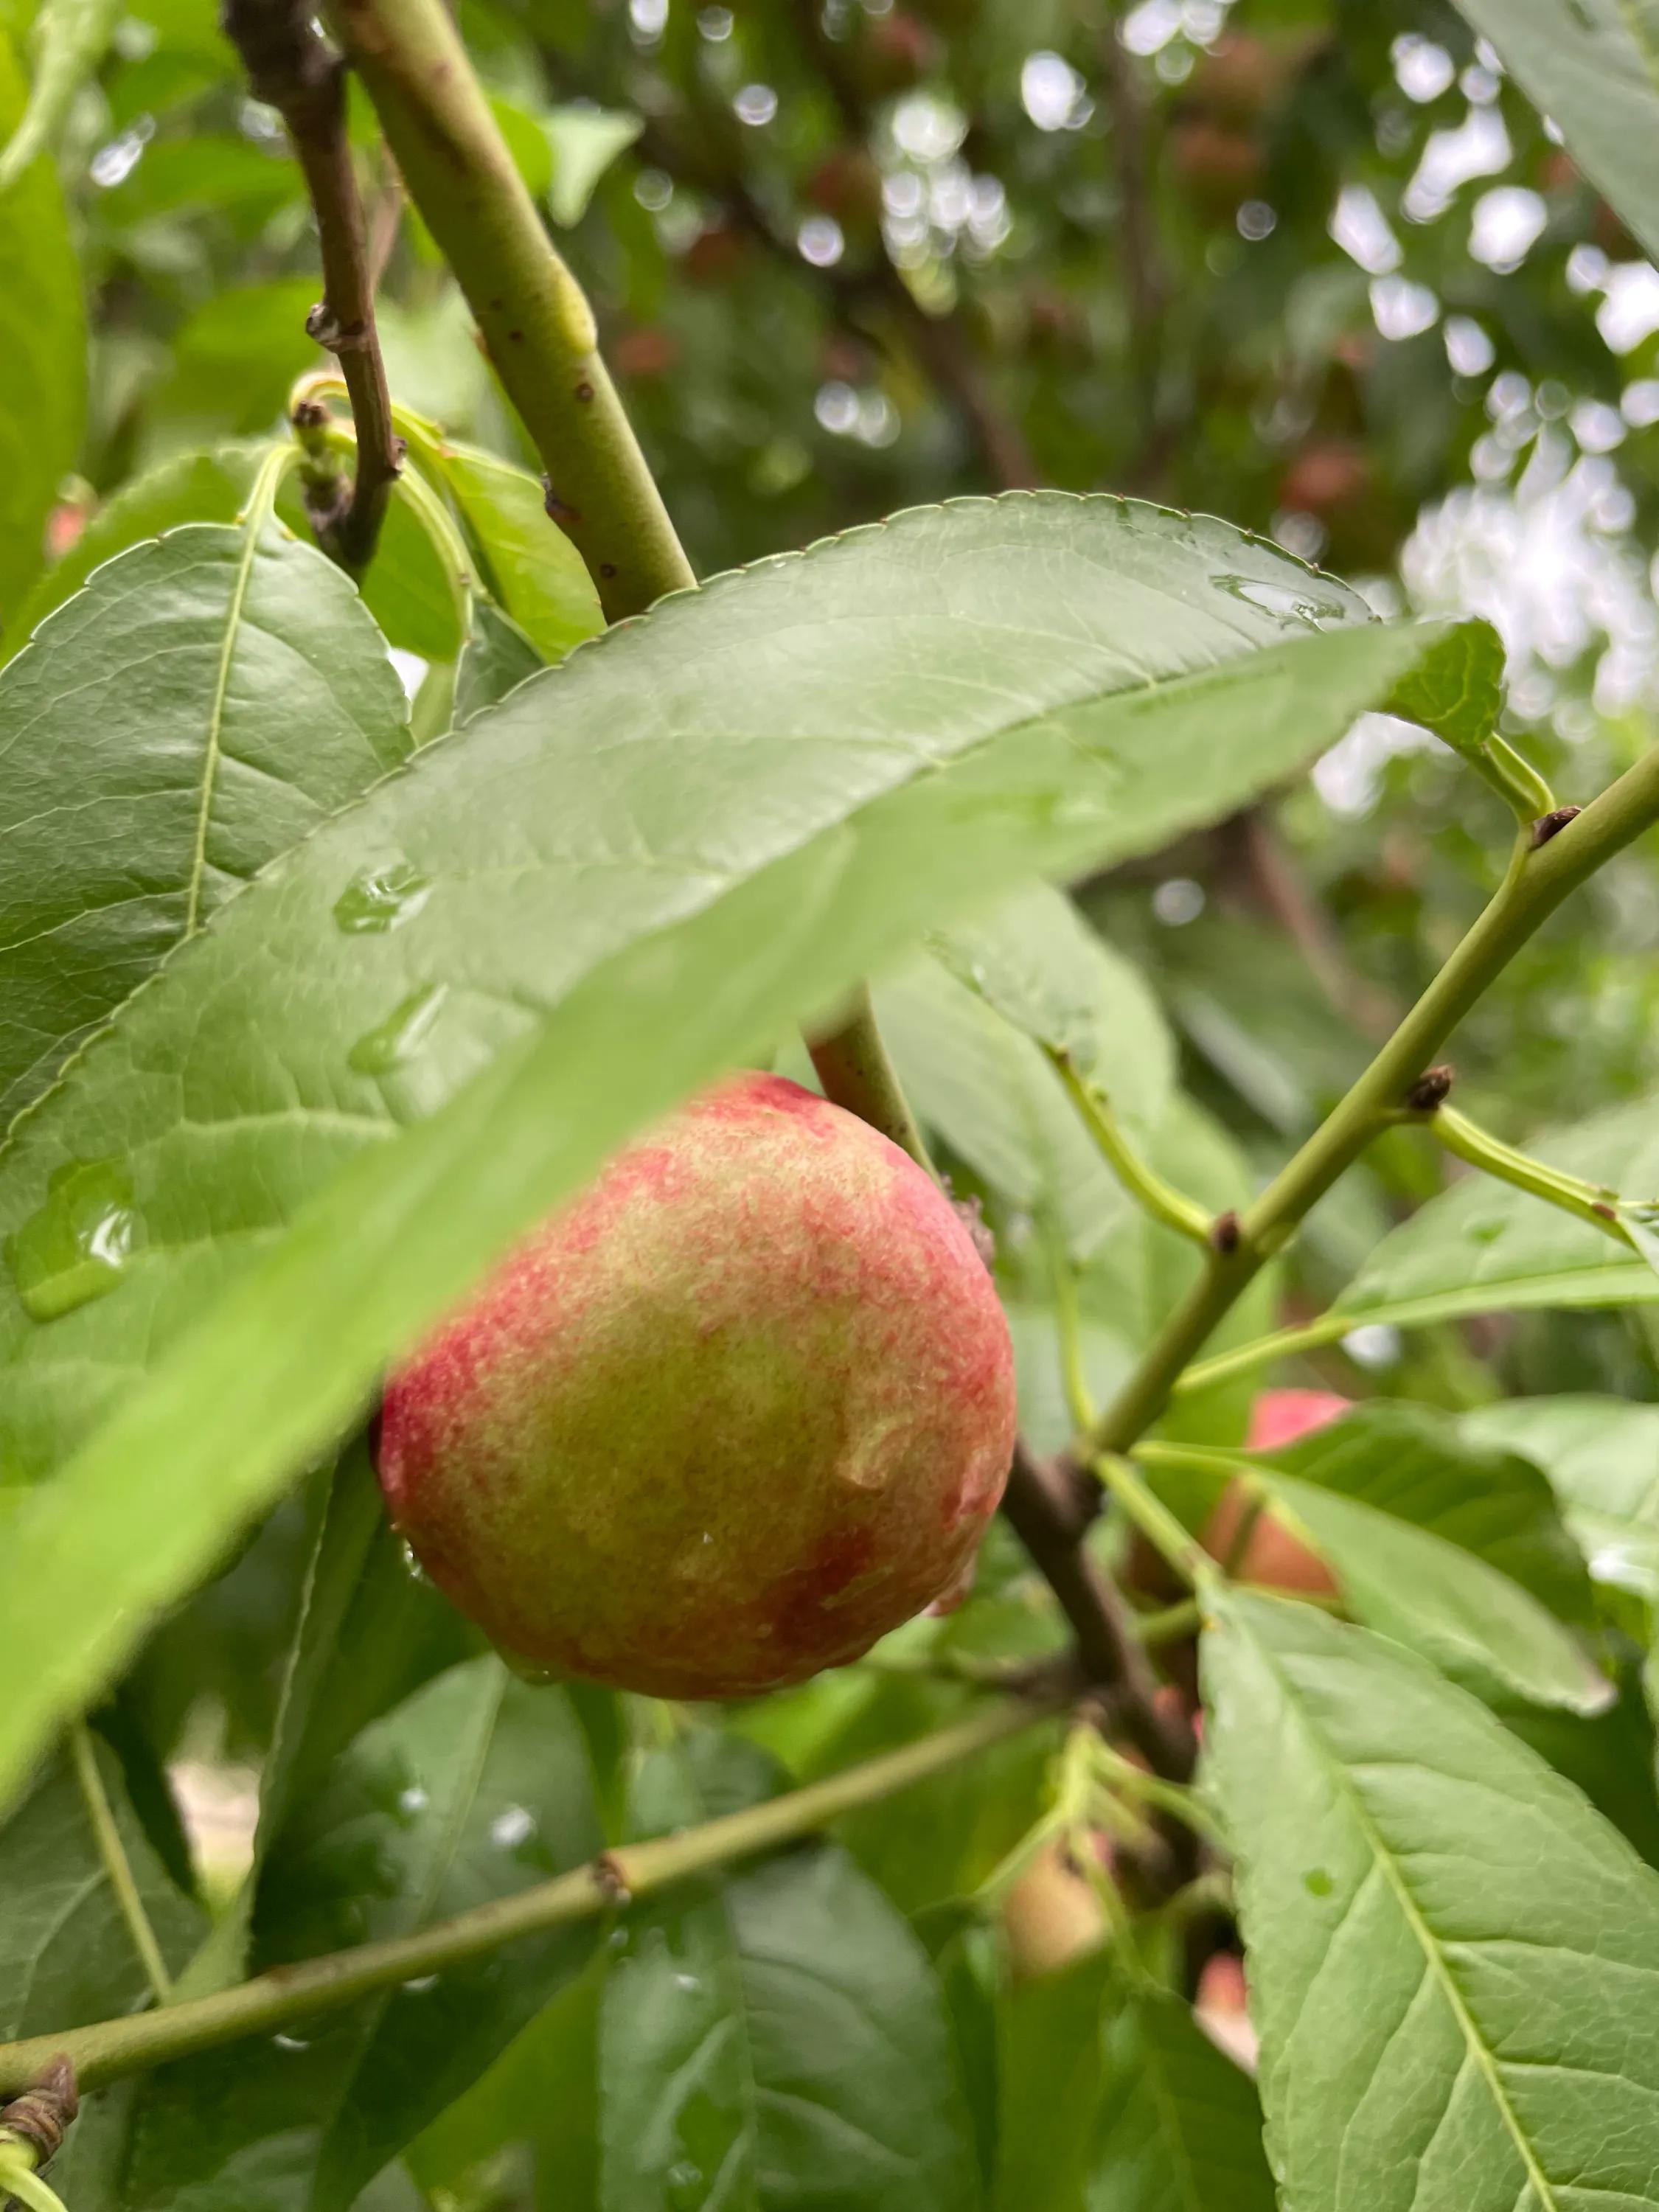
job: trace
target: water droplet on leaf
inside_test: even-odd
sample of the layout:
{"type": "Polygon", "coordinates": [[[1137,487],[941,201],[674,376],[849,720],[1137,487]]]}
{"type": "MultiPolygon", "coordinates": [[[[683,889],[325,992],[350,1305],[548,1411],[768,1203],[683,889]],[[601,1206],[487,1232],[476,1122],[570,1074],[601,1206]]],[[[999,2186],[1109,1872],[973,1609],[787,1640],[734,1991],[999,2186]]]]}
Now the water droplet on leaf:
{"type": "Polygon", "coordinates": [[[1332,1895],[1334,1886],[1332,1876],[1324,1869],[1316,1868],[1304,1873],[1303,1879],[1304,1887],[1311,1895],[1324,1897],[1332,1895]]]}
{"type": "Polygon", "coordinates": [[[448,993],[446,984],[429,984],[404,997],[385,1020],[360,1036],[349,1050],[347,1064],[356,1073],[375,1076],[387,1074],[416,1055],[429,1036],[448,993]]]}
{"type": "Polygon", "coordinates": [[[534,1818],[526,1807],[514,1806],[508,1808],[495,1819],[489,1829],[491,1841],[500,1848],[513,1849],[524,1842],[533,1833],[536,1825],[534,1818]]]}
{"type": "Polygon", "coordinates": [[[1232,574],[1218,574],[1213,580],[1218,588],[1287,624],[1315,626],[1324,621],[1341,621],[1345,611],[1340,605],[1316,597],[1305,585],[1232,574]]]}
{"type": "Polygon", "coordinates": [[[384,933],[414,918],[430,896],[431,884],[406,861],[363,868],[356,875],[336,902],[332,911],[337,927],[346,933],[384,933]]]}
{"type": "Polygon", "coordinates": [[[51,1176],[46,1203],[8,1240],[4,1253],[24,1308],[36,1322],[51,1322],[116,1289],[132,1255],[143,1243],[143,1224],[135,1207],[131,1178],[119,1161],[64,1164],[51,1176]]]}

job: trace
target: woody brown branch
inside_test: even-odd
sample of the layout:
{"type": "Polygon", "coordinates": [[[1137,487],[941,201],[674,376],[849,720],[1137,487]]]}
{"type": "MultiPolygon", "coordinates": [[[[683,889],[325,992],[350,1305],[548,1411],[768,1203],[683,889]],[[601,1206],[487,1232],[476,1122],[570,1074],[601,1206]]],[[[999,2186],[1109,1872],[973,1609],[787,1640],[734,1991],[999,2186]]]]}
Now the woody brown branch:
{"type": "Polygon", "coordinates": [[[349,571],[361,573],[373,556],[391,490],[402,468],[404,445],[393,429],[389,392],[374,322],[373,270],[365,216],[352,161],[348,134],[344,64],[313,21],[310,9],[295,0],[224,0],[222,20],[227,35],[240,52],[254,95],[280,112],[300,163],[317,223],[324,283],[323,297],[307,319],[308,334],[337,359],[350,402],[356,437],[356,467],[349,489],[338,479],[331,491],[315,485],[307,493],[308,510],[320,544],[349,571]]]}

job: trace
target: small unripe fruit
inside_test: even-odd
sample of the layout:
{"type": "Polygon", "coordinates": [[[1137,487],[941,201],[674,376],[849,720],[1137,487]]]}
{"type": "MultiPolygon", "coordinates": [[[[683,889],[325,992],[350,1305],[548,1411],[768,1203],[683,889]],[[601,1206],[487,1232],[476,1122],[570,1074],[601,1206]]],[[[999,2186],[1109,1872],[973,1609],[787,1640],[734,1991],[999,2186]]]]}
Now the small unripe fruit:
{"type": "Polygon", "coordinates": [[[509,1655],[556,1671],[665,1697],[710,1698],[753,1694],[848,1661],[959,1582],[1000,1497],[1012,1449],[1015,1409],[1011,1340],[988,1274],[950,1200],[907,1155],[849,1114],[783,1079],[750,1073],[707,1091],[613,1160],[592,1188],[552,1218],[393,1377],[383,1401],[378,1465],[394,1521],[434,1582],[509,1655]]]}

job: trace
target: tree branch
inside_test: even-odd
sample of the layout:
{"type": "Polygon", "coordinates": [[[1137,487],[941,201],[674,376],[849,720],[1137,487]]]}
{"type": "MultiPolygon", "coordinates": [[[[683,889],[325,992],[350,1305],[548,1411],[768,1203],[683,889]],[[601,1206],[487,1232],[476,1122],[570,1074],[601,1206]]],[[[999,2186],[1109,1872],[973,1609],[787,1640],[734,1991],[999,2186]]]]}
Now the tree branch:
{"type": "Polygon", "coordinates": [[[1087,1534],[1101,1503],[1097,1486],[1079,1469],[1040,1462],[1023,1442],[1018,1443],[1003,1504],[1004,1513],[1054,1593],[1073,1631],[1082,1672],[1104,1701],[1103,1721],[1121,1731],[1163,1778],[1184,1783],[1194,1771],[1196,1747],[1189,1727],[1159,1698],[1158,1681],[1117,1592],[1088,1549],[1087,1534]]]}
{"type": "Polygon", "coordinates": [[[341,484],[332,498],[308,490],[307,505],[320,544],[349,571],[360,574],[372,558],[392,485],[401,471],[404,446],[393,429],[388,389],[374,322],[374,280],[363,209],[347,135],[344,65],[317,27],[306,0],[224,0],[222,21],[227,35],[238,48],[255,95],[280,112],[304,175],[318,227],[325,296],[307,318],[307,332],[339,361],[356,429],[357,463],[349,493],[341,484]]]}
{"type": "Polygon", "coordinates": [[[1583,811],[1535,844],[1536,829],[1522,830],[1502,886],[1428,988],[1337,1107],[1237,1221],[1235,1234],[1213,1244],[1206,1270],[1169,1320],[1095,1430],[1085,1453],[1127,1453],[1163,1411],[1181,1376],[1256,1273],[1292,1236],[1310,1208],[1407,1103],[1409,1092],[1447,1037],[1522,946],[1567,896],[1607,860],[1659,820],[1659,748],[1655,748],[1583,811]]]}
{"type": "Polygon", "coordinates": [[[548,472],[548,513],[580,550],[610,621],[637,613],[666,592],[691,586],[696,580],[600,356],[592,311],[579,285],[550,243],[441,0],[329,0],[331,18],[374,105],[408,191],[462,286],[501,381],[524,422],[548,472]]]}
{"type": "Polygon", "coordinates": [[[461,1965],[520,1937],[602,1916],[630,1901],[804,1836],[859,1807],[878,1801],[957,1764],[1064,1710],[1076,1684],[1052,1682],[1041,1692],[985,1705],[957,1723],[816,1784],[675,1835],[631,1845],[518,1894],[480,1905],[415,1933],[277,1967],[231,1989],[161,2009],[0,2045],[0,2094],[16,2092],[53,2061],[69,2061],[82,2087],[93,2087],[249,2036],[272,2033],[303,2019],[408,1980],[461,1965]]]}

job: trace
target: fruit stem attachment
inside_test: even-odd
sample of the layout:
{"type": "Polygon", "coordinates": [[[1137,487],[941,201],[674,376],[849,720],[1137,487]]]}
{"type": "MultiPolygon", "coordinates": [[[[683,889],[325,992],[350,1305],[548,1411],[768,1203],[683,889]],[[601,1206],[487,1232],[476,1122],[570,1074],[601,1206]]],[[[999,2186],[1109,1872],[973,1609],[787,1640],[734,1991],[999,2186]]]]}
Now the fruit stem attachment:
{"type": "Polygon", "coordinates": [[[622,1892],[635,1899],[809,1834],[847,1813],[940,1773],[1062,1711],[1076,1692],[1075,1679],[1051,1674],[1042,1687],[1023,1697],[988,1703],[955,1724],[803,1789],[674,1835],[626,1846],[535,1887],[485,1904],[412,1934],[284,1966],[230,1989],[153,2011],[0,2045],[0,2093],[20,2090],[52,2060],[70,2061],[82,2086],[92,2087],[252,2035],[278,2032],[289,2024],[416,1978],[465,1964],[515,1939],[614,1911],[622,1892]]]}

